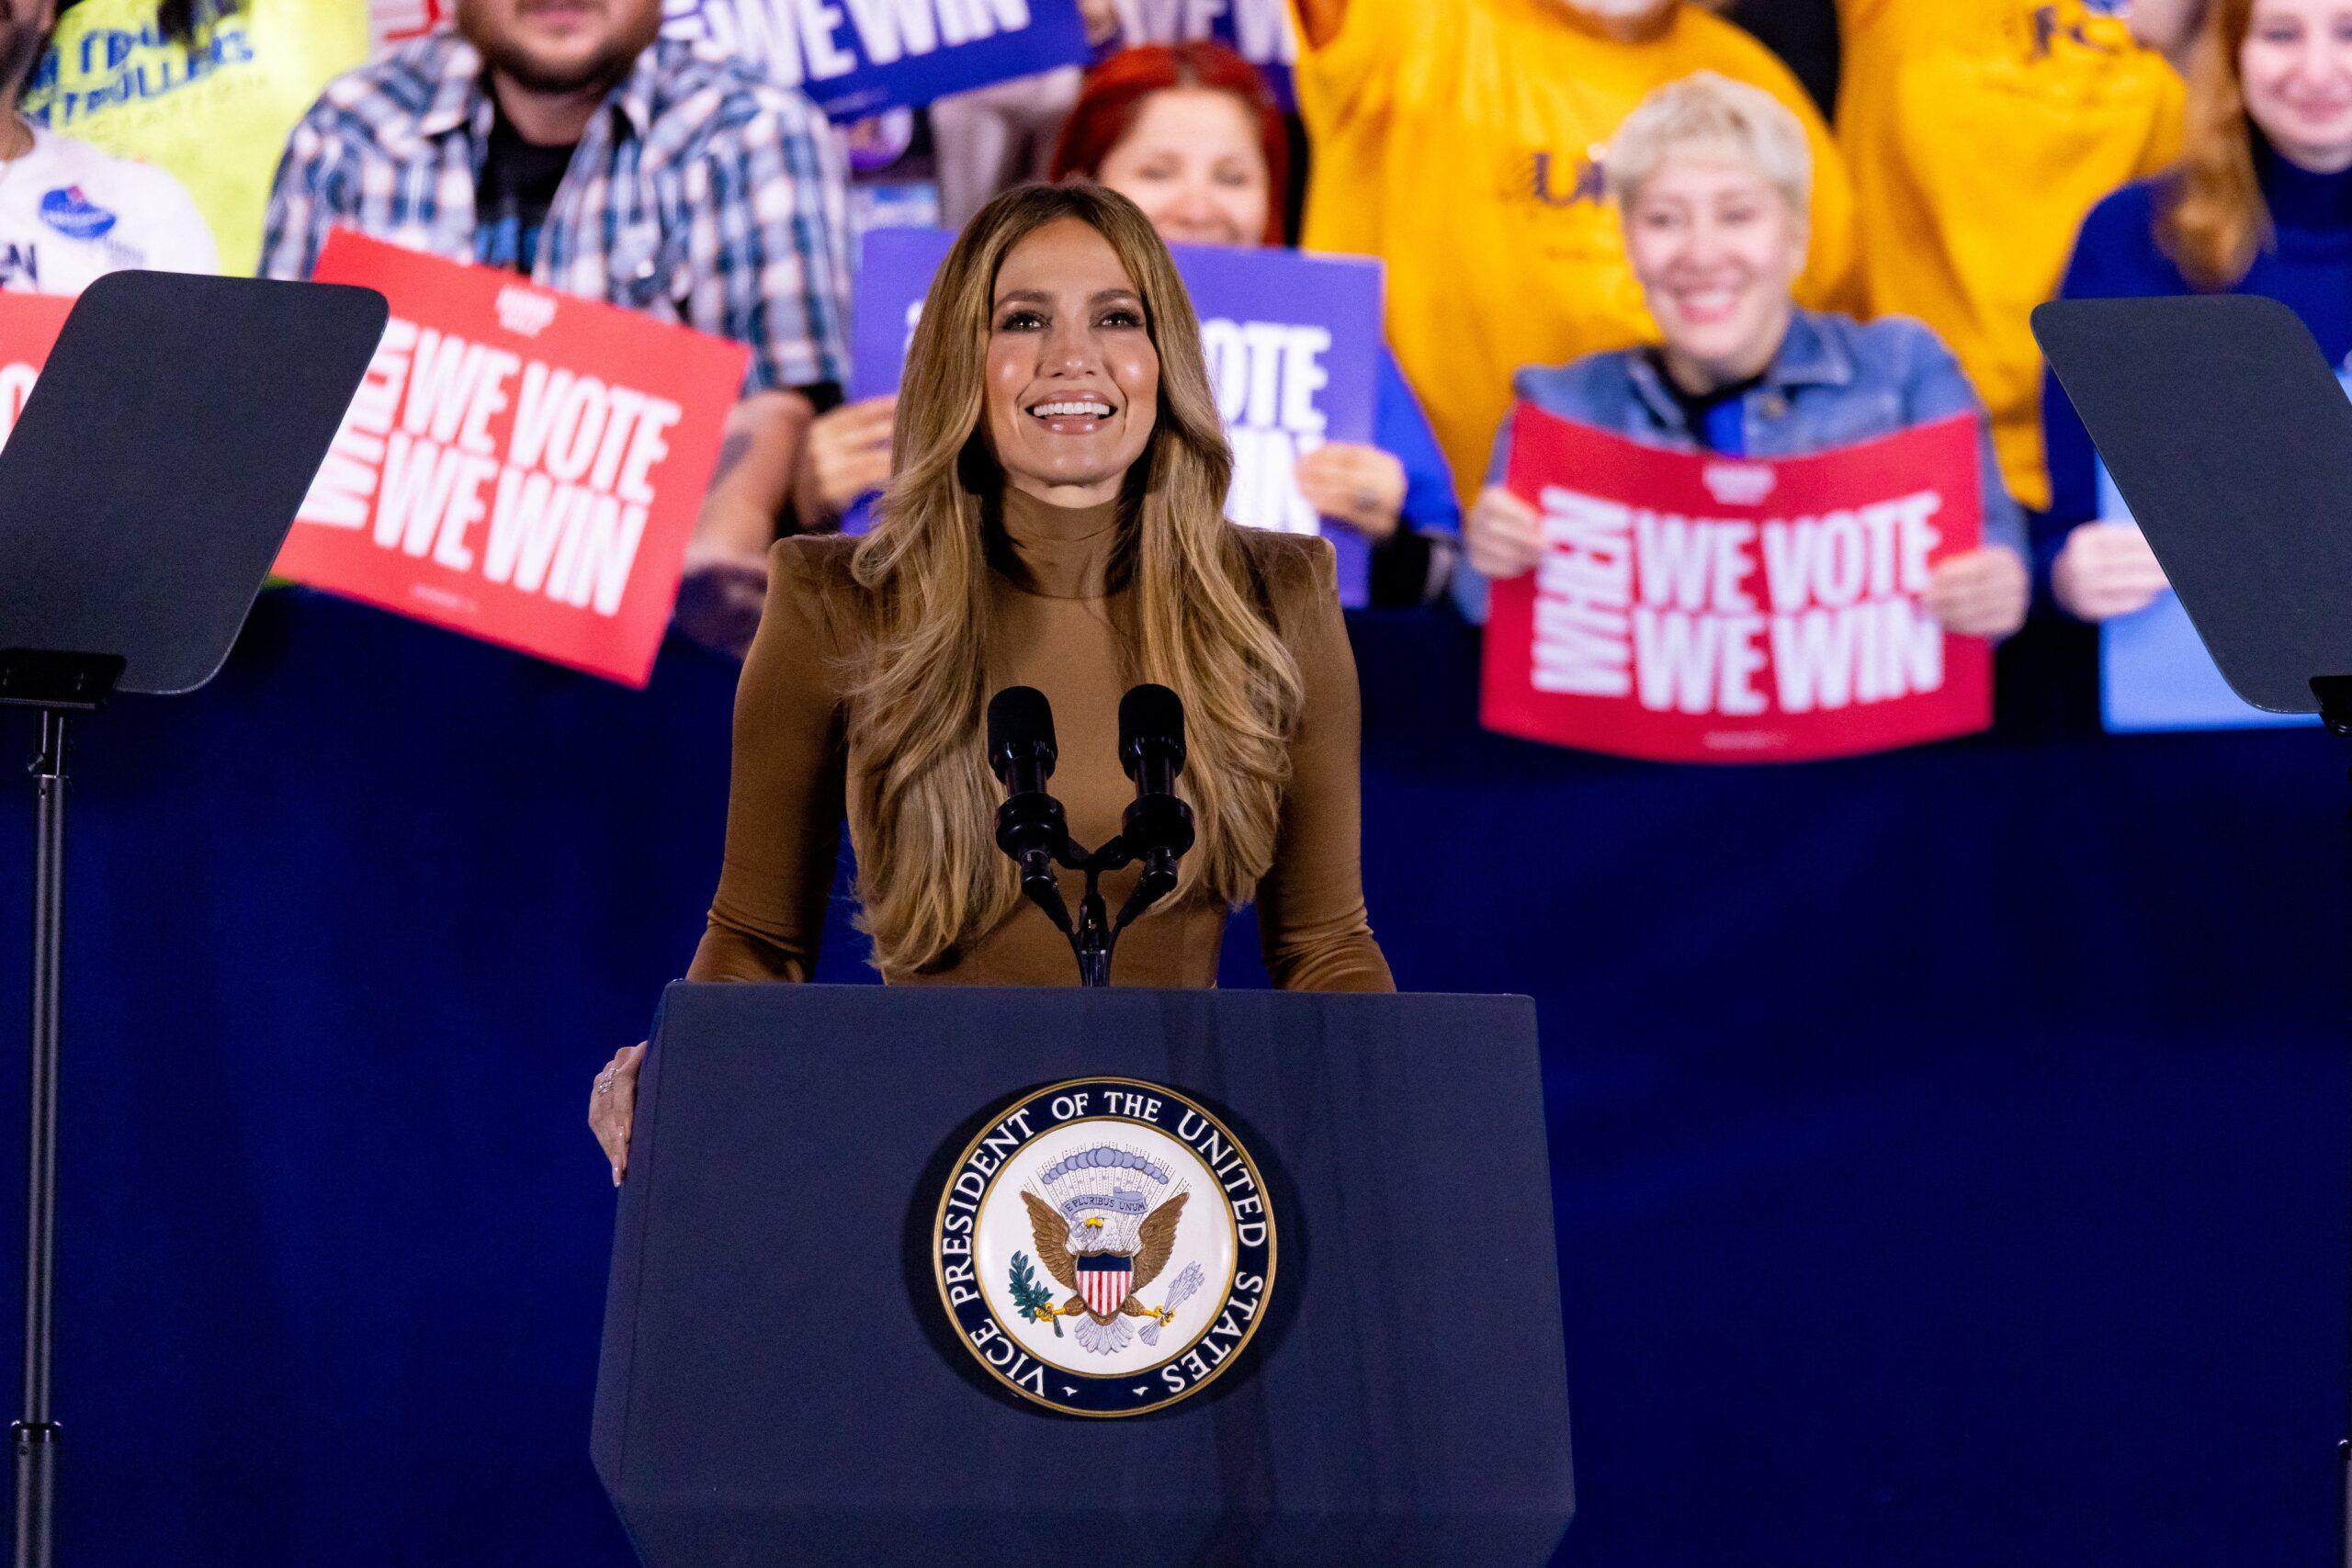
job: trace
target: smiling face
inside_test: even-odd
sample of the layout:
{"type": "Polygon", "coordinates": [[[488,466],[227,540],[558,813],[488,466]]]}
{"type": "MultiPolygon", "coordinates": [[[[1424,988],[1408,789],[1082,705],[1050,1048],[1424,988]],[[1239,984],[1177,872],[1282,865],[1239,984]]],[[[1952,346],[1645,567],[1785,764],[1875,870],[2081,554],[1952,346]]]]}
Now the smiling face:
{"type": "Polygon", "coordinates": [[[1158,413],[1159,366],[1140,294],[1108,241],[1086,221],[1067,217],[1045,223],[1008,252],[997,273],[987,349],[984,429],[988,446],[1012,486],[1055,504],[1084,507],[1117,498],[1125,475],[1148,444],[1158,413]]]}
{"type": "Polygon", "coordinates": [[[2256,0],[2239,58],[2246,112],[2278,152],[2300,166],[2317,173],[2335,173],[2352,166],[2352,0],[2256,0]]]}
{"type": "Polygon", "coordinates": [[[1231,245],[1261,244],[1267,231],[1272,197],[1270,175],[1257,127],[1247,106],[1232,93],[1203,88],[1172,88],[1151,95],[1142,102],[1125,136],[1102,158],[1098,182],[1136,202],[1167,243],[1231,245]]]}
{"type": "Polygon", "coordinates": [[[620,81],[658,34],[661,19],[660,0],[458,0],[457,29],[480,51],[488,65],[531,92],[556,95],[600,90],[620,81]]]}
{"type": "Polygon", "coordinates": [[[1745,379],[1766,368],[1785,335],[1792,310],[1791,289],[1804,265],[1806,243],[1804,225],[1783,191],[1749,164],[1686,154],[1668,155],[1640,185],[1626,202],[1624,223],[1631,264],[1665,339],[1668,366],[1694,390],[1745,379]]]}

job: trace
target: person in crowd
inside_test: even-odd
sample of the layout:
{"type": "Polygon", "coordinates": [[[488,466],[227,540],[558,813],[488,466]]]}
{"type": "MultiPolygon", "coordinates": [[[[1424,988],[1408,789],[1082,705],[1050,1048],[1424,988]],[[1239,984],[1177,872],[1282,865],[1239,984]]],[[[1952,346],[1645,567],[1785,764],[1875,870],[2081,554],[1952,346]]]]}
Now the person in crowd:
{"type": "Polygon", "coordinates": [[[298,278],[310,274],[330,228],[340,225],[453,259],[514,269],[545,285],[673,320],[750,345],[752,367],[691,547],[677,613],[680,627],[710,646],[739,652],[748,647],[765,591],[766,547],[775,538],[802,433],[816,409],[836,403],[847,367],[848,265],[843,170],[831,131],[808,100],[744,67],[659,35],[660,0],[614,0],[555,8],[523,0],[458,0],[455,29],[414,40],[334,81],[292,132],[271,198],[262,265],[266,276],[298,278]]]}
{"type": "Polygon", "coordinates": [[[117,156],[37,124],[21,109],[26,85],[47,47],[57,17],[52,0],[0,0],[0,290],[74,296],[103,274],[131,268],[212,274],[219,267],[211,232],[186,189],[165,171],[117,156]]]}
{"type": "Polygon", "coordinates": [[[1949,0],[1841,0],[1848,65],[1836,128],[1855,181],[1869,314],[1907,314],[1924,321],[1952,348],[1987,406],[2008,488],[2023,505],[2040,509],[2049,500],[2041,427],[2041,360],[2029,325],[2030,311],[2055,289],[2082,215],[2116,186],[2161,169],[2177,152],[2183,88],[2163,56],[2134,35],[2140,26],[2164,40],[2181,0],[2155,0],[2145,13],[2086,0],[2007,0],[1955,6],[1949,0]]]}
{"type": "Polygon", "coordinates": [[[1816,171],[1807,229],[1812,248],[1797,289],[1808,305],[1843,306],[1855,299],[1851,196],[1843,163],[1816,111],[1788,70],[1746,32],[1682,0],[1295,0],[1304,41],[1295,81],[1316,161],[1303,239],[1306,249],[1374,255],[1386,263],[1389,338],[1407,378],[1419,393],[1461,488],[1475,490],[1518,367],[1629,346],[1656,338],[1595,154],[1649,91],[1702,68],[1759,86],[1801,117],[1816,171]]]}
{"type": "MultiPolygon", "coordinates": [[[[1706,72],[1657,91],[1629,118],[1607,151],[1607,176],[1622,209],[1633,267],[1664,335],[1661,346],[1605,352],[1561,367],[1523,370],[1515,380],[1516,396],[1546,412],[1654,446],[1747,457],[1791,457],[1890,434],[1982,409],[1953,358],[1925,326],[1901,318],[1868,322],[1798,309],[1791,296],[1805,257],[1810,154],[1803,124],[1770,94],[1706,72]]],[[[2029,604],[2022,521],[1985,434],[1982,439],[1983,545],[1938,562],[1925,605],[1952,633],[1999,638],[2021,626],[2029,604]]],[[[1496,442],[1489,480],[1465,522],[1469,564],[1487,578],[1517,577],[1535,568],[1543,547],[1542,521],[1532,504],[1500,486],[1511,446],[1508,420],[1496,442]]]]}
{"type": "MultiPolygon", "coordinates": [[[[1231,245],[1281,244],[1288,147],[1281,114],[1255,68],[1218,43],[1200,42],[1133,47],[1110,56],[1091,73],[1050,160],[1053,179],[1093,178],[1134,200],[1170,243],[1231,245]]],[[[1376,604],[1423,604],[1442,592],[1450,573],[1461,516],[1451,474],[1412,391],[1384,348],[1378,386],[1376,445],[1329,443],[1305,456],[1296,471],[1302,492],[1318,513],[1374,541],[1372,595],[1376,604]]],[[[820,418],[811,428],[799,483],[802,515],[831,518],[888,480],[894,398],[885,396],[849,405],[820,418]]]]}
{"type": "Polygon", "coordinates": [[[185,186],[208,221],[222,271],[247,276],[256,270],[270,180],[291,129],[328,81],[368,58],[368,7],[346,0],[62,0],[54,37],[26,94],[25,111],[38,125],[167,172],[185,186]]]}
{"type": "MultiPolygon", "coordinates": [[[[797,535],[776,545],[770,598],[739,692],[724,870],[690,979],[808,980],[845,818],[855,852],[863,925],[887,982],[999,986],[1074,984],[1071,951],[1040,909],[1024,908],[1015,869],[992,839],[999,788],[984,756],[983,714],[992,693],[1027,683],[1050,699],[1060,755],[1053,784],[1078,840],[1097,844],[1116,832],[1135,792],[1117,762],[1117,708],[1130,682],[1159,682],[1182,700],[1189,755],[1183,781],[1199,832],[1174,893],[1123,938],[1114,977],[1126,985],[1199,987],[1214,984],[1227,910],[1256,897],[1268,973],[1282,988],[1387,991],[1394,983],[1366,917],[1359,866],[1358,689],[1327,540],[1233,527],[1220,513],[1231,463],[1187,295],[1165,245],[1135,204],[1094,185],[1023,186],[994,200],[967,227],[936,276],[909,350],[898,461],[874,530],[863,536],[797,535]]],[[[625,1169],[640,1044],[620,1052],[595,1081],[589,1116],[618,1182],[625,1169]]],[[[1133,867],[1104,879],[1114,908],[1136,884],[1133,867]]],[[[1065,871],[1062,892],[1074,908],[1082,884],[1065,871]]]]}
{"type": "Polygon", "coordinates": [[[1288,0],[1113,0],[1120,17],[1119,39],[1124,46],[1210,41],[1222,44],[1256,69],[1281,114],[1280,123],[1287,146],[1288,190],[1281,209],[1285,233],[1295,234],[1303,228],[1305,195],[1309,175],[1309,151],[1304,125],[1297,112],[1294,77],[1298,39],[1288,0]]]}
{"type": "MultiPolygon", "coordinates": [[[[2086,217],[2059,293],[2068,299],[2243,292],[2277,299],[2297,311],[2331,361],[2352,372],[2352,0],[2212,0],[2189,87],[2185,155],[2174,170],[2112,193],[2086,217]]],[[[2044,395],[2052,498],[2036,548],[2048,568],[2052,599],[2071,616],[2095,622],[2142,609],[2168,585],[2140,532],[2128,523],[2099,521],[2097,456],[2079,418],[2052,378],[2044,395]]]]}
{"type": "MultiPolygon", "coordinates": [[[[1289,145],[1281,112],[1256,68],[1219,43],[1198,41],[1125,50],[1096,67],[1060,139],[1051,168],[1055,179],[1093,178],[1135,201],[1170,244],[1246,245],[1282,244],[1289,145]]],[[[1379,355],[1374,445],[1329,442],[1301,457],[1295,473],[1302,494],[1320,515],[1361,534],[1373,543],[1372,600],[1382,605],[1428,603],[1444,589],[1461,522],[1453,478],[1418,400],[1384,345],[1379,355]]]]}

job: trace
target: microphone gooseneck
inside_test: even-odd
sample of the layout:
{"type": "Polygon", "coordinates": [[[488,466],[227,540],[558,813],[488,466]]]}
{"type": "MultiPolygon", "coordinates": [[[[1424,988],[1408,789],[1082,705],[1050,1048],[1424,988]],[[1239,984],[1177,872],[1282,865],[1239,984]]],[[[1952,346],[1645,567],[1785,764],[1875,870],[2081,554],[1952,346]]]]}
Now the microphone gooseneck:
{"type": "Polygon", "coordinates": [[[1007,793],[996,814],[996,842],[1017,864],[1022,890],[1069,940],[1084,986],[1108,985],[1112,954],[1120,931],[1178,885],[1178,860],[1195,841],[1193,811],[1175,791],[1187,759],[1182,704],[1173,691],[1148,682],[1127,691],[1118,707],[1118,753],[1123,770],[1136,784],[1136,799],[1125,810],[1121,834],[1091,852],[1071,840],[1063,807],[1047,790],[1058,757],[1050,703],[1040,691],[1023,685],[998,691],[986,710],[986,751],[989,766],[1007,793]],[[1139,875],[1114,922],[1109,919],[1100,884],[1103,874],[1139,863],[1139,875]],[[1086,885],[1075,925],[1057,878],[1057,866],[1083,874],[1086,885]]]}

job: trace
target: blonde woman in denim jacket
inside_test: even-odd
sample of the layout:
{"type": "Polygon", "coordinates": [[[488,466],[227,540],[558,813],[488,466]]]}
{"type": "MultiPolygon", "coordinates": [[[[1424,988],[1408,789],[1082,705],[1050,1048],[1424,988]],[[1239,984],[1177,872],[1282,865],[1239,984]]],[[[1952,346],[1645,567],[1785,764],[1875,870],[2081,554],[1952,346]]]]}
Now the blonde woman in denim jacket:
{"type": "MultiPolygon", "coordinates": [[[[1983,408],[1952,356],[1925,325],[1901,318],[1866,323],[1795,308],[1790,289],[1804,261],[1810,157],[1801,125],[1775,99],[1758,90],[1705,72],[1657,90],[1624,124],[1607,156],[1607,178],[1623,216],[1630,257],[1663,339],[1661,345],[1591,355],[1565,367],[1524,369],[1513,378],[1517,399],[1563,417],[1655,446],[1751,457],[1790,457],[1846,446],[1967,412],[1984,423],[1983,408]]],[[[2005,487],[1987,431],[1981,434],[1984,544],[1938,564],[1926,607],[1955,634],[1998,638],[2015,632],[2026,615],[2030,588],[2022,516],[2005,487]]],[[[1535,508],[1500,487],[1512,437],[1508,420],[1498,437],[1487,485],[1464,524],[1467,566],[1456,578],[1456,598],[1473,620],[1484,620],[1487,579],[1516,577],[1534,569],[1543,543],[1535,508]]]]}

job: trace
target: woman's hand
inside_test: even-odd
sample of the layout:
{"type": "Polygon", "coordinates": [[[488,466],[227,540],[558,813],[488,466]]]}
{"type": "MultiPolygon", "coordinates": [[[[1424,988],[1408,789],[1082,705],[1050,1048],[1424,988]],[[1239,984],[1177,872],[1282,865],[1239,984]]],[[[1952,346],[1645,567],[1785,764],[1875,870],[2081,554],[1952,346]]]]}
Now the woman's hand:
{"type": "Polygon", "coordinates": [[[794,506],[803,525],[814,527],[837,518],[862,495],[885,488],[890,474],[896,394],[845,404],[816,417],[807,431],[794,480],[794,506]]]}
{"type": "Polygon", "coordinates": [[[2143,609],[2170,584],[2138,527],[2128,524],[2090,521],[2072,530],[2052,563],[2052,593],[2062,607],[2080,620],[2094,623],[2143,609]]]}
{"type": "Polygon", "coordinates": [[[1349,443],[1329,443],[1303,454],[1295,467],[1295,480],[1303,496],[1319,515],[1340,522],[1376,543],[1396,533],[1408,482],[1402,462],[1393,455],[1374,446],[1349,443]]]}
{"type": "Polygon", "coordinates": [[[1524,575],[1537,565],[1544,549],[1541,516],[1535,506],[1503,488],[1489,486],[1480,493],[1464,520],[1464,530],[1467,559],[1472,568],[1491,580],[1501,581],[1524,575]]]}
{"type": "Polygon", "coordinates": [[[1925,607],[1951,633],[1996,639],[2014,634],[2025,620],[2030,589],[2030,574],[2017,553],[2004,547],[1985,547],[1948,557],[1935,566],[1924,601],[1925,607]]]}
{"type": "Polygon", "coordinates": [[[640,1064],[647,1047],[643,1043],[621,1049],[594,1082],[587,1122],[610,1161],[614,1186],[619,1186],[625,1175],[633,1121],[635,1093],[640,1064]]]}

